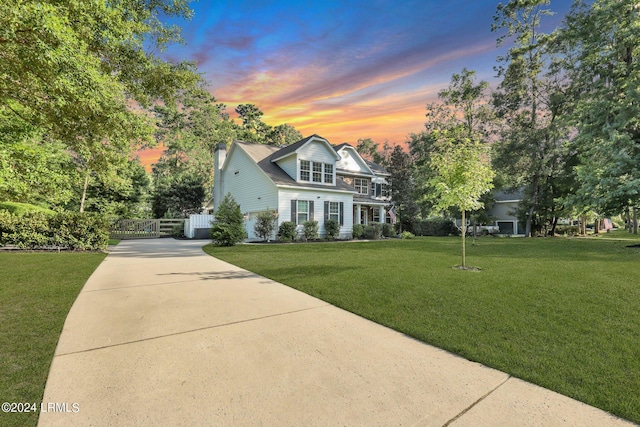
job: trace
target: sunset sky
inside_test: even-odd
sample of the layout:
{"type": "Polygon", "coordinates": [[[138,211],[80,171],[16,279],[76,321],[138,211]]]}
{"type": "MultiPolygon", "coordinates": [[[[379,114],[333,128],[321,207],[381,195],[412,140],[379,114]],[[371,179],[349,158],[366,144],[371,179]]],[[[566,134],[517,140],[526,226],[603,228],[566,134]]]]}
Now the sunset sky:
{"type": "MultiPolygon", "coordinates": [[[[403,143],[409,133],[422,131],[426,104],[437,100],[437,92],[448,85],[452,74],[466,67],[477,71],[478,78],[495,84],[494,69],[497,57],[505,48],[496,48],[497,34],[491,32],[492,19],[498,2],[493,0],[425,0],[413,1],[393,0],[332,0],[262,1],[256,0],[212,1],[203,0],[190,4],[196,15],[189,21],[179,20],[174,22],[182,28],[186,45],[172,46],[161,55],[176,60],[194,60],[209,83],[211,93],[227,106],[227,110],[234,118],[236,105],[246,103],[256,104],[265,114],[262,120],[273,126],[284,123],[292,124],[305,136],[318,133],[335,145],[344,142],[355,143],[360,138],[370,137],[377,142],[403,143]]],[[[569,9],[572,0],[552,0],[550,7],[558,15],[546,18],[547,29],[555,28],[569,9]]],[[[143,153],[145,163],[153,161],[159,153],[143,153]]]]}

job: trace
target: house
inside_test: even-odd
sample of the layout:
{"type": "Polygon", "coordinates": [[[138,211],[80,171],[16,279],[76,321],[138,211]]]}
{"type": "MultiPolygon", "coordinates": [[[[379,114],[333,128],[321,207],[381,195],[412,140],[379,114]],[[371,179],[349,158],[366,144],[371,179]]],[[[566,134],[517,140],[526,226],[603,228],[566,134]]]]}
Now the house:
{"type": "Polygon", "coordinates": [[[525,229],[524,225],[517,219],[516,212],[519,204],[523,197],[522,190],[503,190],[495,192],[494,197],[495,202],[493,206],[487,210],[488,215],[494,219],[496,224],[499,228],[499,233],[505,235],[524,235],[525,229]]]}
{"type": "Polygon", "coordinates": [[[234,141],[227,153],[225,144],[219,144],[215,150],[214,165],[215,169],[213,198],[214,215],[225,194],[230,193],[239,205],[245,217],[245,224],[249,240],[255,239],[254,226],[258,214],[268,209],[278,212],[277,226],[286,221],[295,222],[301,231],[303,222],[310,220],[318,220],[320,236],[325,235],[324,222],[328,219],[338,220],[341,226],[340,238],[351,238],[354,224],[367,224],[373,221],[385,222],[387,215],[385,207],[390,204],[387,189],[387,172],[380,166],[364,160],[351,145],[345,144],[335,147],[319,135],[313,135],[286,147],[278,147],[239,141],[234,141]]]}

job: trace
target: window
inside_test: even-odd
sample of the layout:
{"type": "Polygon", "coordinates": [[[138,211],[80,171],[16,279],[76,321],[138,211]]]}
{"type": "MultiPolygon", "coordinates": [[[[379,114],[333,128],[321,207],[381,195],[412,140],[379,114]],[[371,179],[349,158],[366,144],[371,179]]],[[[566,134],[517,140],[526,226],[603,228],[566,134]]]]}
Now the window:
{"type": "Polygon", "coordinates": [[[323,163],[313,162],[313,182],[322,182],[322,175],[323,163]]]}
{"type": "Polygon", "coordinates": [[[310,161],[302,160],[300,162],[300,180],[303,181],[310,181],[310,161]]]}
{"type": "Polygon", "coordinates": [[[300,160],[300,181],[310,181],[316,183],[334,184],[334,165],[320,162],[314,162],[307,160],[300,160]]]}
{"type": "Polygon", "coordinates": [[[375,184],[375,197],[382,198],[388,198],[389,196],[388,185],[384,183],[379,183],[375,184]]]}
{"type": "Polygon", "coordinates": [[[301,224],[309,220],[309,202],[307,201],[298,201],[297,220],[297,224],[301,224]]]}
{"type": "Polygon", "coordinates": [[[324,182],[332,184],[333,182],[333,169],[334,169],[332,164],[326,164],[325,162],[324,167],[324,182]]]}
{"type": "Polygon", "coordinates": [[[297,224],[301,224],[307,221],[314,221],[314,201],[298,200],[291,200],[291,221],[297,224]]]}
{"type": "Polygon", "coordinates": [[[356,190],[359,194],[368,195],[369,193],[369,183],[367,179],[355,178],[354,181],[354,185],[356,190]]]}
{"type": "Polygon", "coordinates": [[[337,221],[340,225],[344,225],[344,202],[336,202],[324,201],[324,217],[325,221],[329,220],[333,220],[337,221]]]}

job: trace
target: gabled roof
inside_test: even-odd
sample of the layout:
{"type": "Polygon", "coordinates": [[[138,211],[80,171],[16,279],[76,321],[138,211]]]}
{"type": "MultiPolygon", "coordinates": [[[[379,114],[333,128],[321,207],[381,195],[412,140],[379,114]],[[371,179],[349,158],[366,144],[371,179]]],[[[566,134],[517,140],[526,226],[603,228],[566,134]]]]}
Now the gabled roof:
{"type": "Polygon", "coordinates": [[[338,161],[339,157],[329,142],[324,138],[316,134],[312,135],[286,147],[279,149],[278,154],[271,160],[274,162],[279,160],[299,151],[303,147],[312,140],[318,140],[326,145],[327,147],[335,157],[338,161]]]}
{"type": "Polygon", "coordinates": [[[278,165],[273,159],[280,158],[282,153],[282,149],[278,147],[241,141],[234,141],[233,145],[243,150],[261,169],[266,175],[270,179],[277,185],[284,185],[298,187],[318,189],[326,191],[337,190],[344,191],[355,192],[354,188],[345,183],[341,179],[336,179],[336,185],[332,186],[310,183],[300,183],[291,177],[282,169],[278,165]]]}
{"type": "Polygon", "coordinates": [[[366,167],[368,167],[373,174],[378,175],[388,175],[387,170],[382,166],[374,162],[368,160],[364,158],[358,153],[357,149],[350,144],[346,142],[333,147],[337,153],[342,149],[345,148],[351,149],[353,152],[357,153],[358,157],[365,163],[366,167]]]}

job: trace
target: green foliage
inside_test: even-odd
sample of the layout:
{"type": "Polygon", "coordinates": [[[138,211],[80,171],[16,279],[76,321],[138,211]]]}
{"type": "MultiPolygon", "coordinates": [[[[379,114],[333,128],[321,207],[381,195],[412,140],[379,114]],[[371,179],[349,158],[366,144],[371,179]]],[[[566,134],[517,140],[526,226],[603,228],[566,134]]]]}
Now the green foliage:
{"type": "Polygon", "coordinates": [[[568,15],[560,37],[560,54],[564,56],[559,65],[571,80],[567,91],[571,96],[573,109],[571,119],[578,129],[572,145],[579,155],[580,163],[576,168],[578,184],[573,194],[566,199],[581,211],[595,210],[603,214],[619,214],[627,207],[639,206],[640,202],[640,124],[640,104],[637,97],[640,92],[640,32],[638,28],[638,2],[631,0],[598,0],[591,2],[577,1],[568,15]]]}
{"type": "Polygon", "coordinates": [[[434,205],[436,209],[446,210],[451,207],[456,207],[462,211],[476,210],[482,207],[480,197],[493,188],[492,182],[494,174],[489,163],[488,147],[478,143],[474,143],[466,139],[455,131],[445,131],[438,133],[441,143],[438,151],[432,155],[432,164],[436,173],[431,182],[431,186],[434,190],[433,197],[434,205]]]}
{"type": "Polygon", "coordinates": [[[54,211],[43,207],[26,203],[14,202],[0,202],[0,210],[5,210],[12,214],[19,215],[23,214],[27,212],[42,212],[52,214],[54,213],[54,211]]]}
{"type": "Polygon", "coordinates": [[[336,240],[339,236],[340,230],[341,227],[339,222],[335,220],[331,219],[325,220],[324,225],[327,236],[327,238],[336,240]]]}
{"type": "Polygon", "coordinates": [[[395,237],[396,235],[395,227],[391,224],[387,223],[383,223],[382,226],[382,235],[385,237],[395,237]]]}
{"type": "Polygon", "coordinates": [[[556,227],[555,232],[556,235],[572,236],[576,236],[579,235],[579,226],[561,225],[556,227]]]}
{"type": "Polygon", "coordinates": [[[152,210],[155,217],[160,218],[165,217],[169,211],[173,217],[180,218],[185,218],[202,210],[202,206],[206,196],[201,177],[194,175],[184,175],[161,182],[155,189],[152,194],[152,210]]]}
{"type": "Polygon", "coordinates": [[[452,236],[459,235],[460,233],[458,229],[452,220],[448,219],[440,218],[431,218],[426,220],[420,221],[417,227],[417,233],[422,236],[452,236]]]}
{"type": "Polygon", "coordinates": [[[371,240],[376,240],[382,238],[382,224],[376,222],[372,222],[364,227],[363,233],[362,235],[364,239],[371,240]]]}
{"type": "Polygon", "coordinates": [[[362,224],[355,224],[354,223],[352,232],[353,236],[354,239],[358,239],[362,237],[364,233],[364,225],[362,224]]]}
{"type": "Polygon", "coordinates": [[[214,214],[215,218],[211,232],[211,236],[213,243],[219,246],[233,246],[247,238],[247,234],[244,225],[244,219],[238,204],[230,193],[227,193],[214,214]]]}
{"type": "Polygon", "coordinates": [[[391,198],[396,206],[396,211],[400,230],[405,229],[412,230],[418,216],[419,208],[415,200],[415,191],[414,166],[410,156],[401,146],[396,145],[391,152],[387,169],[390,175],[388,179],[390,187],[391,198]]]}
{"type": "Polygon", "coordinates": [[[410,232],[406,231],[405,231],[401,233],[401,238],[406,240],[409,239],[414,239],[415,237],[415,235],[410,232]]]}
{"type": "Polygon", "coordinates": [[[277,212],[269,209],[258,213],[254,229],[255,234],[263,240],[265,241],[269,241],[276,227],[278,215],[277,212]]]}
{"type": "Polygon", "coordinates": [[[297,225],[293,222],[289,221],[285,221],[280,224],[277,236],[281,241],[286,242],[291,242],[295,240],[297,236],[297,225]]]}
{"type": "Polygon", "coordinates": [[[319,228],[318,221],[305,221],[303,224],[302,237],[306,240],[311,240],[318,239],[319,235],[319,228]]]}
{"type": "Polygon", "coordinates": [[[5,210],[0,210],[0,247],[9,245],[25,249],[54,248],[60,248],[72,250],[103,250],[107,248],[109,233],[109,222],[105,216],[91,213],[64,212],[50,213],[39,211],[29,211],[22,213],[12,214],[5,210]]]}

